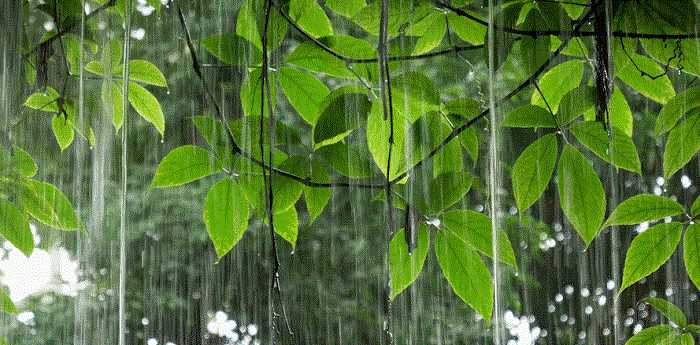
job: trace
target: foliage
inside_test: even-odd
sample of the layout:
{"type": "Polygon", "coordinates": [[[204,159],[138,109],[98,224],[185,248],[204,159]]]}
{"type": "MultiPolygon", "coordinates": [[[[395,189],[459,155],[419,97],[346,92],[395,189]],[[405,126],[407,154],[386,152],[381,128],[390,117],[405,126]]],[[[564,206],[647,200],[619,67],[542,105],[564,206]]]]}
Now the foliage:
{"type": "MultiPolygon", "coordinates": [[[[150,188],[171,188],[199,181],[209,185],[203,203],[203,220],[219,261],[242,240],[253,223],[264,222],[293,247],[298,246],[300,224],[322,218],[336,188],[384,189],[385,193],[376,197],[388,207],[390,298],[395,299],[419,277],[431,249],[445,278],[460,299],[489,321],[493,312],[493,285],[487,260],[503,263],[515,270],[517,259],[507,234],[488,215],[469,210],[470,192],[478,179],[479,152],[485,141],[475,128],[489,124],[482,101],[446,89],[420,68],[405,69],[395,61],[410,61],[453,53],[459,59],[459,49],[481,49],[487,35],[482,14],[466,0],[454,5],[415,0],[407,7],[391,0],[389,22],[380,24],[380,2],[295,0],[277,3],[247,0],[237,10],[234,30],[191,40],[188,30],[186,37],[193,65],[211,109],[191,119],[205,145],[183,145],[168,152],[155,170],[150,188]],[[233,117],[222,113],[196,58],[207,54],[226,65],[246,66],[233,117]],[[388,47],[382,46],[381,26],[386,24],[388,47]],[[271,56],[279,57],[279,68],[267,68],[271,56]],[[392,217],[402,211],[408,215],[402,225],[392,217]],[[386,66],[391,82],[378,72],[386,66]],[[309,217],[300,216],[302,199],[309,217]],[[295,111],[281,112],[286,103],[295,111]],[[387,105],[384,88],[391,90],[387,105]]],[[[497,14],[509,26],[495,34],[506,51],[490,57],[495,66],[515,77],[520,86],[498,102],[506,103],[520,92],[525,102],[509,109],[499,126],[535,133],[511,166],[511,185],[516,207],[522,216],[555,185],[562,213],[588,247],[605,228],[668,220],[637,235],[627,251],[620,293],[660,268],[673,254],[683,238],[683,255],[689,278],[700,289],[700,228],[694,222],[700,212],[700,200],[688,208],[669,197],[644,194],[631,196],[611,210],[604,185],[608,172],[628,171],[641,177],[645,171],[635,140],[639,140],[628,99],[636,95],[660,108],[653,133],[663,145],[663,176],[669,179],[686,166],[700,151],[700,91],[677,82],[669,69],[698,76],[697,66],[686,67],[657,42],[669,33],[689,33],[699,12],[695,3],[684,0],[685,12],[667,14],[662,21],[639,13],[632,2],[621,2],[614,7],[613,31],[656,33],[659,37],[612,35],[614,74],[609,77],[614,90],[601,101],[594,75],[598,73],[588,54],[595,39],[587,26],[589,10],[575,11],[563,3],[531,4],[508,2],[497,14]],[[602,105],[608,116],[600,119],[597,108],[602,105]]],[[[167,122],[156,89],[168,87],[168,79],[152,61],[131,58],[122,51],[123,40],[116,39],[100,48],[91,38],[79,42],[75,36],[52,30],[40,44],[61,44],[68,75],[83,74],[99,79],[98,94],[117,134],[129,119],[130,107],[163,137],[167,122]]],[[[29,153],[14,145],[0,149],[0,235],[29,256],[33,248],[30,219],[59,230],[76,230],[82,225],[68,198],[56,186],[34,178],[38,167],[29,153]]],[[[96,116],[82,116],[78,99],[57,86],[38,85],[23,103],[26,108],[50,116],[50,127],[62,153],[79,137],[94,147],[96,116]]],[[[687,334],[659,325],[633,337],[632,344],[645,344],[646,339],[687,334]]],[[[688,37],[676,39],[688,64],[699,59],[688,37]]],[[[78,21],[82,8],[61,3],[64,22],[78,21]]],[[[122,4],[100,3],[119,21],[127,15],[122,4]]],[[[676,321],[681,320],[674,308],[657,301],[651,303],[676,321]]],[[[58,13],[45,6],[25,4],[51,17],[58,13]]],[[[645,0],[649,8],[665,7],[664,0],[645,0]]],[[[39,57],[29,75],[41,74],[39,57]]]]}

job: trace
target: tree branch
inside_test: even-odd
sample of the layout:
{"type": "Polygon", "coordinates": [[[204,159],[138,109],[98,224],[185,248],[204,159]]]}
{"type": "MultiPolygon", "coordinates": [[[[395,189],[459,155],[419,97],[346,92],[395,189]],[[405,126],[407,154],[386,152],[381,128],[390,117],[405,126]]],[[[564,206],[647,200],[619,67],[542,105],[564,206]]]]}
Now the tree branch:
{"type": "MultiPolygon", "coordinates": [[[[449,135],[444,139],[423,158],[408,169],[403,173],[394,178],[390,183],[394,184],[406,177],[410,173],[427,162],[427,161],[438,153],[448,144],[462,132],[482,118],[489,114],[488,107],[475,117],[458,127],[455,127],[449,135]]],[[[500,99],[498,103],[506,102],[528,86],[540,76],[547,68],[554,58],[558,57],[571,40],[576,35],[572,35],[565,38],[560,45],[534,73],[509,93],[500,99]]],[[[593,12],[589,10],[571,33],[576,34],[581,28],[590,18],[593,12]]],[[[597,0],[591,7],[598,6],[597,0]]]]}
{"type": "MultiPolygon", "coordinates": [[[[320,188],[349,187],[373,189],[383,188],[383,184],[379,183],[367,183],[355,182],[350,180],[330,182],[320,182],[314,181],[307,177],[298,176],[287,171],[270,166],[263,161],[258,159],[248,152],[239,147],[236,143],[229,130],[225,127],[228,141],[232,146],[232,150],[234,154],[239,154],[259,166],[265,170],[271,170],[276,174],[289,178],[306,186],[320,188]]],[[[223,115],[217,102],[209,88],[201,72],[202,64],[199,62],[193,42],[183,14],[178,6],[178,13],[181,26],[185,36],[192,63],[193,70],[202,83],[202,87],[209,100],[214,106],[218,119],[214,119],[220,122],[225,126],[226,120],[223,115]]]]}

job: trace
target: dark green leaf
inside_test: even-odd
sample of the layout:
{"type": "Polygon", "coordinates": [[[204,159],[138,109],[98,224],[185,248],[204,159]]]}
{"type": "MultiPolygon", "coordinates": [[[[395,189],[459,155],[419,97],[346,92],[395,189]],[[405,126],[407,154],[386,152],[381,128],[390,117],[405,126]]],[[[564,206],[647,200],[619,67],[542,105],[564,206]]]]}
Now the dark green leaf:
{"type": "Polygon", "coordinates": [[[559,161],[557,182],[559,191],[560,206],[569,221],[587,245],[591,243],[598,233],[605,215],[606,205],[605,193],[601,182],[591,164],[581,153],[572,146],[567,144],[564,149],[559,161]]]}
{"type": "Polygon", "coordinates": [[[373,176],[372,162],[367,148],[363,146],[341,143],[325,146],[321,148],[316,152],[338,172],[345,176],[353,178],[364,178],[373,176]]]}
{"type": "Polygon", "coordinates": [[[658,270],[673,254],[681,238],[683,227],[681,223],[674,222],[657,225],[648,229],[635,237],[630,246],[626,255],[623,273],[623,281],[618,293],[622,293],[627,288],[643,278],[658,270]]]}
{"type": "Polygon", "coordinates": [[[203,217],[209,237],[213,244],[218,258],[220,258],[227,254],[238,242],[243,236],[247,228],[249,214],[247,201],[240,186],[229,178],[224,178],[212,186],[208,192],[205,200],[203,217]]]}
{"type": "Polygon", "coordinates": [[[619,204],[606,221],[603,227],[617,225],[633,225],[678,215],[684,213],[684,207],[675,201],[664,197],[648,194],[639,194],[628,199],[619,204]]]}
{"type": "Polygon", "coordinates": [[[208,150],[200,147],[189,145],[185,145],[174,149],[168,153],[158,165],[154,178],[151,184],[151,188],[161,188],[179,186],[202,178],[217,173],[221,171],[221,162],[211,155],[208,150]]]}
{"type": "Polygon", "coordinates": [[[513,166],[512,175],[512,185],[517,207],[521,213],[526,210],[539,199],[549,184],[555,168],[558,148],[556,138],[554,134],[548,134],[535,141],[524,150],[518,158],[513,166]]]}
{"type": "Polygon", "coordinates": [[[365,122],[371,106],[366,94],[362,90],[351,87],[347,87],[335,90],[324,99],[320,106],[321,112],[313,129],[314,146],[317,148],[323,146],[336,143],[344,138],[348,135],[355,129],[360,128],[365,122]]]}
{"type": "Polygon", "coordinates": [[[420,210],[422,214],[433,215],[438,213],[446,209],[460,201],[467,193],[471,187],[473,179],[469,173],[462,171],[457,172],[452,172],[441,174],[426,184],[421,180],[417,181],[413,189],[412,196],[416,207],[420,210]]]}
{"type": "Polygon", "coordinates": [[[417,227],[416,242],[416,246],[410,255],[409,253],[404,228],[395,233],[390,243],[390,272],[391,292],[390,297],[392,300],[413,283],[422,271],[427,256],[430,243],[430,237],[426,225],[423,223],[417,227]]]}

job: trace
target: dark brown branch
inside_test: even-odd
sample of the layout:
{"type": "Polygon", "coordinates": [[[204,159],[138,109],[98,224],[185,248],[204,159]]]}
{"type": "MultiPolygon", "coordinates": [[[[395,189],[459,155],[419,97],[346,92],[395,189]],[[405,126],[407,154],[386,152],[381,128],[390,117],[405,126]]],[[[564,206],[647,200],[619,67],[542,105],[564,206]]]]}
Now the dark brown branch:
{"type": "MultiPolygon", "coordinates": [[[[51,44],[55,40],[60,38],[75,28],[78,22],[75,22],[71,24],[59,29],[55,34],[44,41],[34,46],[30,50],[23,54],[23,58],[25,59],[29,58],[32,54],[36,52],[40,49],[43,49],[51,44]]],[[[116,4],[116,0],[110,0],[108,1],[85,16],[85,21],[93,17],[116,4]]]]}
{"type": "MultiPolygon", "coordinates": [[[[487,108],[475,117],[458,127],[455,127],[449,135],[444,139],[424,157],[404,172],[393,179],[390,183],[394,184],[406,177],[408,174],[424,164],[438,153],[462,132],[474,124],[481,119],[488,115],[490,110],[487,108]]],[[[509,100],[527,87],[541,75],[555,58],[559,56],[564,49],[575,35],[571,35],[566,37],[560,45],[534,73],[509,93],[500,99],[497,103],[503,103],[509,100]]],[[[590,18],[593,12],[590,9],[584,16],[571,33],[576,34],[581,28],[590,18]]],[[[596,2],[592,7],[599,5],[596,2]]]]}
{"type": "MultiPolygon", "coordinates": [[[[590,37],[598,35],[596,31],[566,30],[526,30],[501,26],[494,26],[495,30],[503,32],[535,38],[545,36],[584,37],[590,37]]],[[[628,32],[622,31],[614,31],[610,33],[614,37],[652,39],[695,39],[700,38],[700,34],[696,33],[680,34],[643,33],[628,32]]],[[[448,9],[458,15],[469,19],[483,26],[488,27],[489,23],[484,20],[479,18],[460,8],[452,5],[443,0],[433,0],[437,6],[448,9]]],[[[580,19],[578,24],[585,24],[587,20],[580,19]]]]}
{"type": "Polygon", "coordinates": [[[389,260],[390,244],[394,229],[392,184],[391,181],[391,164],[394,139],[394,120],[393,105],[389,64],[387,51],[388,45],[388,27],[389,11],[388,0],[381,0],[380,23],[378,50],[381,98],[384,117],[384,121],[389,121],[388,153],[387,155],[385,188],[387,212],[388,220],[387,218],[386,244],[384,256],[384,269],[385,281],[383,301],[384,305],[384,313],[383,328],[384,344],[393,345],[393,336],[391,330],[392,317],[391,284],[389,260]]]}

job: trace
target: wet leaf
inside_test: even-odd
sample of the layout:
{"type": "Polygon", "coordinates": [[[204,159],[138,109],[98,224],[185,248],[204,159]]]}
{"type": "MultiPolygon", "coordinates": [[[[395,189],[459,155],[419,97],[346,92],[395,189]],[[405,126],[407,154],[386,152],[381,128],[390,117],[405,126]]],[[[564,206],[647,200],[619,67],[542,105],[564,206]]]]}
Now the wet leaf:
{"type": "Polygon", "coordinates": [[[19,209],[13,204],[8,201],[0,199],[0,237],[3,237],[8,241],[16,248],[20,250],[24,255],[28,257],[32,254],[34,247],[34,241],[32,233],[30,229],[27,215],[19,209]]]}
{"type": "Polygon", "coordinates": [[[185,145],[174,149],[167,154],[161,161],[156,170],[154,178],[151,184],[151,188],[162,188],[178,186],[189,183],[210,175],[221,172],[221,163],[205,149],[200,147],[189,145],[185,145]]]}
{"type": "Polygon", "coordinates": [[[258,65],[261,61],[262,55],[259,49],[253,46],[247,41],[232,33],[208,36],[200,42],[204,48],[222,62],[232,65],[258,65]]]}
{"type": "Polygon", "coordinates": [[[623,281],[619,290],[618,294],[622,293],[625,289],[656,271],[671,257],[680,241],[683,228],[682,224],[674,222],[657,225],[648,229],[635,237],[627,251],[623,273],[623,281]]]}
{"type": "Polygon", "coordinates": [[[645,56],[637,54],[634,50],[635,45],[630,42],[625,42],[625,50],[630,57],[624,53],[622,47],[616,39],[614,51],[614,56],[615,76],[622,80],[626,84],[643,95],[660,104],[665,104],[675,96],[675,91],[671,82],[667,75],[663,75],[664,69],[651,59],[645,56]],[[643,75],[640,71],[644,71],[647,75],[643,75]],[[654,79],[651,77],[659,77],[654,79]]]}
{"type": "Polygon", "coordinates": [[[321,112],[317,120],[313,129],[313,141],[316,148],[338,142],[347,136],[354,130],[361,127],[366,121],[370,108],[370,104],[367,95],[352,87],[335,90],[325,98],[320,105],[321,112]]]}
{"type": "Polygon", "coordinates": [[[130,83],[128,87],[128,98],[129,102],[139,115],[154,126],[162,136],[164,135],[165,125],[164,115],[159,102],[153,94],[145,88],[136,83],[130,83]]]}
{"type": "Polygon", "coordinates": [[[411,285],[415,281],[422,271],[427,256],[430,243],[430,236],[428,232],[426,224],[422,223],[418,228],[416,246],[410,255],[408,251],[408,246],[406,242],[405,230],[403,229],[395,233],[390,243],[390,273],[391,291],[390,298],[395,299],[400,293],[411,285]]]}
{"type": "Polygon", "coordinates": [[[437,11],[428,15],[411,26],[407,31],[406,35],[418,37],[412,53],[414,55],[418,55],[426,53],[437,47],[441,42],[447,31],[446,19],[443,13],[437,11]]]}
{"type": "Polygon", "coordinates": [[[493,288],[491,274],[477,252],[456,236],[446,231],[438,231],[436,236],[435,251],[442,272],[455,293],[467,304],[477,312],[482,315],[485,320],[490,320],[493,308],[493,288]]]}
{"type": "MultiPolygon", "coordinates": [[[[553,112],[557,113],[559,108],[559,104],[563,97],[570,91],[578,87],[581,82],[583,76],[584,62],[577,60],[571,60],[557,65],[544,73],[538,82],[540,88],[553,112]]],[[[531,98],[531,103],[546,109],[546,105],[539,92],[534,91],[531,98]]]]}
{"type": "Polygon", "coordinates": [[[696,154],[700,148],[700,114],[696,114],[686,120],[671,131],[668,136],[664,152],[663,163],[664,176],[668,178],[672,176],[679,170],[685,166],[696,154]]]}
{"type": "Polygon", "coordinates": [[[659,325],[644,329],[635,335],[630,338],[624,345],[650,345],[667,344],[671,344],[672,340],[675,336],[675,330],[671,326],[667,325],[659,325]]]}
{"type": "Polygon", "coordinates": [[[17,145],[13,145],[12,150],[12,157],[11,159],[13,167],[16,171],[25,177],[32,178],[37,172],[38,168],[34,160],[29,153],[24,150],[17,145]]]}
{"type": "Polygon", "coordinates": [[[291,244],[292,248],[295,248],[298,236],[298,220],[297,211],[295,207],[291,207],[286,210],[278,213],[275,213],[273,217],[274,227],[275,232],[285,240],[291,244]]]}
{"type": "Polygon", "coordinates": [[[581,153],[572,146],[567,144],[564,149],[559,161],[557,182],[560,200],[560,207],[569,221],[587,245],[591,243],[598,233],[605,215],[606,205],[605,193],[601,182],[591,164],[581,153]]]}
{"type": "MultiPolygon", "coordinates": [[[[491,219],[484,214],[468,210],[453,210],[444,213],[440,218],[444,230],[455,236],[475,250],[493,259],[493,236],[491,219]]],[[[504,231],[499,230],[498,235],[497,258],[500,261],[516,269],[516,261],[514,251],[507,235],[504,231]]]]}
{"type": "MultiPolygon", "coordinates": [[[[136,59],[129,61],[129,80],[130,80],[160,87],[167,87],[167,80],[157,66],[146,60],[136,59]]],[[[124,66],[120,64],[113,72],[114,75],[122,75],[124,66]]],[[[130,86],[134,84],[130,84],[130,86]]]]}
{"type": "Polygon", "coordinates": [[[38,221],[50,227],[58,229],[71,231],[76,229],[79,225],[77,216],[69,200],[60,190],[50,183],[33,180],[28,180],[20,184],[17,193],[22,208],[38,221]]]}
{"type": "Polygon", "coordinates": [[[464,197],[471,187],[473,179],[469,173],[462,171],[458,172],[450,172],[442,174],[433,179],[425,186],[422,180],[415,184],[410,199],[414,200],[415,205],[423,214],[430,215],[436,214],[459,202],[464,197]]]}
{"type": "Polygon", "coordinates": [[[685,328],[687,324],[687,320],[684,314],[681,309],[669,301],[661,298],[652,297],[648,297],[643,299],[643,301],[649,304],[664,315],[667,319],[682,328],[685,328]]]}
{"type": "Polygon", "coordinates": [[[685,234],[683,246],[684,261],[686,269],[691,280],[697,288],[700,288],[700,224],[696,223],[688,226],[685,234]]]}
{"type": "MultiPolygon", "coordinates": [[[[16,307],[10,298],[8,293],[7,292],[4,288],[0,288],[0,312],[3,312],[9,314],[14,314],[18,313],[16,307]]],[[[0,342],[1,341],[5,338],[0,338],[0,342]]]]}
{"type": "Polygon", "coordinates": [[[554,134],[549,134],[542,137],[531,144],[524,150],[518,158],[513,166],[512,175],[512,185],[517,206],[521,213],[526,210],[539,199],[548,186],[553,174],[556,162],[558,147],[557,141],[554,134]]]}
{"type": "Polygon", "coordinates": [[[70,146],[74,139],[74,134],[73,127],[70,121],[66,119],[63,115],[56,115],[52,118],[51,125],[52,131],[56,140],[60,147],[61,151],[63,151],[70,146]]]}
{"type": "Polygon", "coordinates": [[[289,3],[289,15],[292,19],[295,22],[308,33],[312,36],[316,38],[325,36],[329,36],[333,34],[333,29],[331,23],[322,7],[319,4],[317,0],[291,0],[289,3]]]}
{"type": "Polygon", "coordinates": [[[218,258],[220,258],[227,254],[238,242],[243,236],[247,228],[249,214],[247,201],[240,186],[230,178],[224,178],[212,186],[209,190],[205,200],[203,217],[209,237],[213,244],[218,258]]]}
{"type": "Polygon", "coordinates": [[[664,197],[648,194],[640,194],[629,198],[619,204],[606,221],[603,227],[617,225],[634,225],[649,221],[652,221],[681,214],[684,212],[684,207],[677,202],[664,197]]]}
{"type": "Polygon", "coordinates": [[[700,107],[700,87],[697,87],[688,89],[683,92],[678,94],[669,100],[660,111],[655,124],[654,132],[657,137],[673,129],[676,125],[683,117],[687,113],[696,108],[700,107]]]}
{"type": "Polygon", "coordinates": [[[331,9],[335,12],[343,16],[348,17],[352,17],[363,8],[366,6],[365,0],[325,0],[325,5],[331,9]]]}
{"type": "Polygon", "coordinates": [[[280,71],[279,76],[281,87],[289,102],[304,120],[308,123],[313,126],[320,115],[320,107],[323,100],[329,94],[329,90],[324,84],[311,74],[294,69],[283,67],[280,71]]]}
{"type": "Polygon", "coordinates": [[[556,124],[552,115],[549,111],[541,107],[534,105],[525,105],[512,110],[511,112],[507,113],[502,123],[503,127],[530,128],[555,128],[556,124]]]}
{"type": "Polygon", "coordinates": [[[615,166],[641,175],[641,164],[636,146],[631,137],[628,136],[617,128],[613,127],[613,132],[610,138],[600,122],[587,121],[575,124],[570,129],[573,134],[584,146],[590,150],[597,156],[607,162],[612,162],[615,166]]]}

